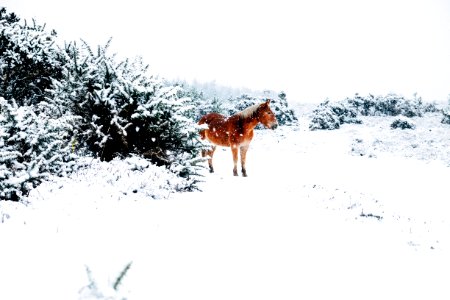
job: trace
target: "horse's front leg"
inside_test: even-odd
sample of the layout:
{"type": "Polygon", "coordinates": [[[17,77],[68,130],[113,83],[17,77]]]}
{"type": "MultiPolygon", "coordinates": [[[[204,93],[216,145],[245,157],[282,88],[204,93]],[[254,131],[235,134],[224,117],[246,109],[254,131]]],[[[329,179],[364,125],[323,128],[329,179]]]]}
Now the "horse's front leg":
{"type": "Polygon", "coordinates": [[[204,157],[208,156],[208,162],[210,173],[214,173],[213,162],[213,156],[216,149],[216,146],[211,146],[213,147],[209,150],[202,150],[202,157],[204,157]]]}
{"type": "Polygon", "coordinates": [[[246,166],[246,154],[249,147],[249,145],[245,145],[240,147],[240,153],[241,161],[242,175],[243,177],[247,177],[246,166]]]}
{"type": "Polygon", "coordinates": [[[233,174],[234,176],[238,176],[237,168],[238,156],[238,146],[237,144],[233,144],[232,143],[231,148],[233,159],[234,166],[233,170],[233,174]]]}

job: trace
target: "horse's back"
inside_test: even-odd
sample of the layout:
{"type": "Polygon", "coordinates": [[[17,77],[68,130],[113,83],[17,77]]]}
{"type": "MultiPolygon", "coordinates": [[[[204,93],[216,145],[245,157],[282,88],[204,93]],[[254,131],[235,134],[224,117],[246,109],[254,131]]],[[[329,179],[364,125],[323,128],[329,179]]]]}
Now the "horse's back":
{"type": "Polygon", "coordinates": [[[226,117],[218,113],[208,113],[201,118],[198,123],[200,125],[205,124],[209,125],[213,124],[217,124],[224,123],[226,119],[226,117]]]}

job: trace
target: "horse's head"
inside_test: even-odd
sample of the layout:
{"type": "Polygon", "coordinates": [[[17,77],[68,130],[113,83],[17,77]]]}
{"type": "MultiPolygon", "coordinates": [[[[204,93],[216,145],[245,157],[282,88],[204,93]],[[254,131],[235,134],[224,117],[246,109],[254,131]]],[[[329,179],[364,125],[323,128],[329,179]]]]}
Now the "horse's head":
{"type": "Polygon", "coordinates": [[[260,105],[258,111],[258,119],[266,128],[275,129],[278,127],[278,123],[276,118],[275,115],[270,108],[269,103],[270,105],[270,99],[267,100],[267,101],[261,104],[260,105]]]}

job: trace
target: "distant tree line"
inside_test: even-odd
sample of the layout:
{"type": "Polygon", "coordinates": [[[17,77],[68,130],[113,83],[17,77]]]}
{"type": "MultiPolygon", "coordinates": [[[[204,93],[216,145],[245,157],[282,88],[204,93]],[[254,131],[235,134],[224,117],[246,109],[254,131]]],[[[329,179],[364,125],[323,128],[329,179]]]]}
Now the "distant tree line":
{"type": "Polygon", "coordinates": [[[205,114],[211,112],[216,112],[226,116],[230,116],[254,104],[262,103],[267,98],[271,99],[270,105],[275,114],[280,125],[292,125],[296,124],[298,120],[293,110],[289,106],[286,94],[283,91],[277,94],[273,98],[274,91],[264,91],[258,96],[250,95],[250,93],[246,93],[235,96],[230,96],[226,98],[219,98],[215,96],[208,95],[194,86],[186,83],[179,83],[183,88],[180,96],[191,98],[191,103],[197,108],[193,113],[192,117],[194,120],[198,120],[205,114]]]}
{"type": "MultiPolygon", "coordinates": [[[[333,102],[327,100],[317,106],[317,108],[313,111],[313,115],[309,126],[310,130],[328,130],[339,129],[342,124],[351,123],[361,124],[363,122],[358,116],[403,116],[408,118],[417,117],[422,117],[424,113],[440,111],[434,103],[424,103],[421,98],[415,95],[413,99],[408,99],[403,96],[391,93],[384,96],[376,96],[372,95],[364,96],[357,94],[353,97],[347,98],[341,101],[333,102]]],[[[444,116],[441,123],[446,123],[446,115],[450,110],[445,108],[442,112],[444,116]]]]}

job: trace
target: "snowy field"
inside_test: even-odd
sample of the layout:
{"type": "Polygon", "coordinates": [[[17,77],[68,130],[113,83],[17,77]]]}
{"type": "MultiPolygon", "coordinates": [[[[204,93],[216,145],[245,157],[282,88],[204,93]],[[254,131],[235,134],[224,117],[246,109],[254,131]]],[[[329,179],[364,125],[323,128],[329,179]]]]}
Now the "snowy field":
{"type": "Polygon", "coordinates": [[[66,178],[60,178],[41,185],[29,195],[28,204],[0,201],[0,299],[309,299],[450,299],[450,230],[448,181],[450,177],[450,127],[440,123],[441,114],[431,114],[415,119],[416,130],[391,130],[392,117],[363,117],[364,125],[345,125],[336,131],[309,131],[309,106],[298,106],[297,110],[300,121],[298,126],[256,132],[247,157],[248,178],[232,177],[232,161],[229,149],[217,149],[215,159],[215,174],[206,173],[200,186],[202,191],[177,194],[166,187],[168,181],[173,188],[178,181],[158,167],[149,166],[137,159],[109,163],[89,162],[91,167],[66,178]],[[119,285],[113,288],[118,276],[129,262],[131,266],[119,285]]]}

